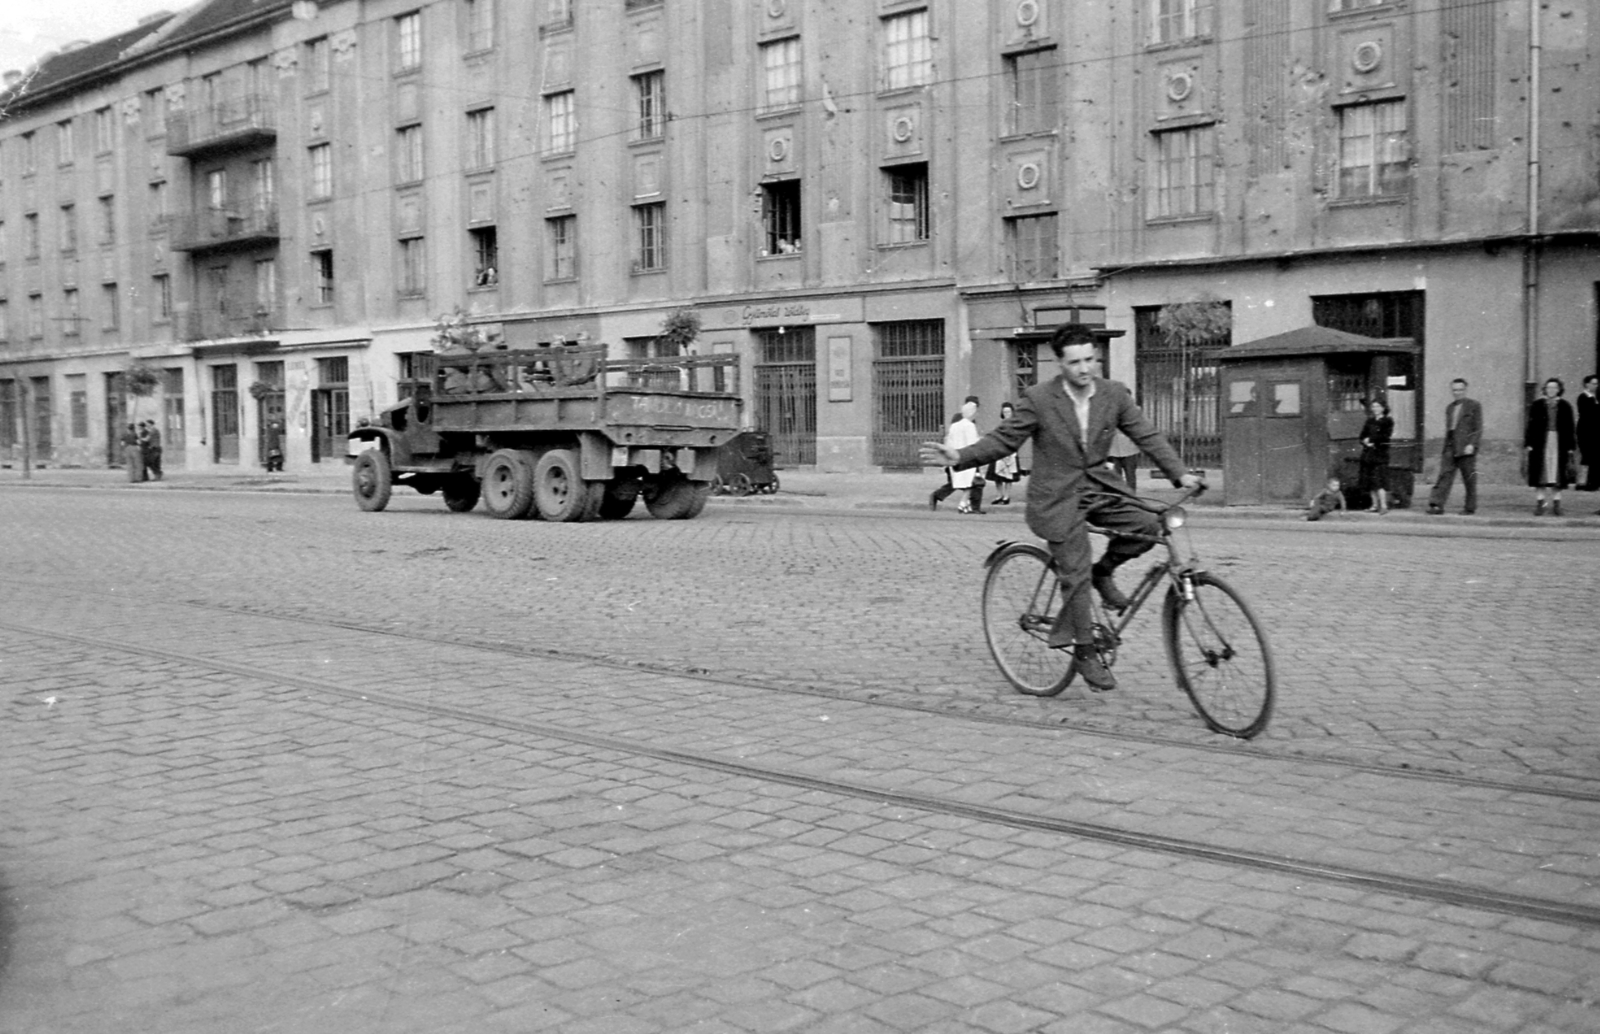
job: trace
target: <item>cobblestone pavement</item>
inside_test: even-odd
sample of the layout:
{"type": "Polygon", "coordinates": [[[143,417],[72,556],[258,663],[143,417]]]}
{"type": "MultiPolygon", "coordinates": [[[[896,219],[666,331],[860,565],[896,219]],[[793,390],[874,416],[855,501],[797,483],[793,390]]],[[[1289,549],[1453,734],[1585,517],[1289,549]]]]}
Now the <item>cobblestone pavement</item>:
{"type": "Polygon", "coordinates": [[[1593,543],[1315,536],[1272,530],[1195,532],[1203,553],[1248,593],[1273,628],[1284,673],[1279,713],[1266,737],[1243,746],[1208,736],[1172,688],[1153,634],[1129,643],[1118,694],[1024,700],[994,676],[974,624],[980,559],[1008,524],[714,509],[698,521],[558,526],[449,515],[433,500],[399,498],[389,514],[359,514],[342,498],[36,491],[0,493],[6,736],[0,767],[11,803],[0,848],[5,970],[0,976],[0,1031],[329,1031],[582,1030],[1523,1031],[1600,1029],[1600,856],[1593,543]],[[1443,884],[1503,898],[1501,908],[1429,894],[1443,884]],[[1239,852],[1236,861],[1159,848],[1161,838],[1239,852]],[[1416,893],[1354,878],[1363,872],[1417,881],[1416,893]],[[1518,914],[1523,898],[1555,908],[1518,914]]]}

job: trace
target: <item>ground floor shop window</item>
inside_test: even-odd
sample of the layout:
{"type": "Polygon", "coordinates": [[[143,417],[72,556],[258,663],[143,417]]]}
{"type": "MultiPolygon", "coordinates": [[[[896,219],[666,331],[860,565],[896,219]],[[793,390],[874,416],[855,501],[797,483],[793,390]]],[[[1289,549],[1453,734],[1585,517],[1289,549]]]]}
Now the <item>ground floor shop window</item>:
{"type": "Polygon", "coordinates": [[[1136,397],[1145,415],[1162,431],[1190,467],[1218,468],[1222,459],[1222,439],[1219,415],[1219,380],[1216,362],[1206,357],[1209,349],[1230,345],[1231,333],[1200,341],[1178,341],[1162,331],[1159,323],[1161,306],[1135,308],[1136,397]]]}
{"type": "Polygon", "coordinates": [[[755,428],[771,435],[775,466],[786,467],[816,464],[816,357],[814,328],[809,327],[757,330],[757,362],[755,368],[755,428]]]}

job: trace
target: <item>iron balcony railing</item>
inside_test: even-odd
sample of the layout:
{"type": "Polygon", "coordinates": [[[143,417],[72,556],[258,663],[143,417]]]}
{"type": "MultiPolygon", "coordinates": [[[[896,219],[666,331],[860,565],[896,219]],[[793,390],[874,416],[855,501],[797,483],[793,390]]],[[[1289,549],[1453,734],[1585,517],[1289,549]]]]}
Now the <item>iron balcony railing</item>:
{"type": "Polygon", "coordinates": [[[276,204],[241,207],[208,208],[175,218],[171,224],[170,245],[174,250],[191,252],[274,243],[279,239],[279,218],[276,204]]]}
{"type": "Polygon", "coordinates": [[[275,140],[277,133],[275,108],[265,96],[247,95],[190,110],[175,112],[167,118],[166,149],[168,155],[194,157],[210,152],[236,150],[275,140]]]}
{"type": "Polygon", "coordinates": [[[258,306],[250,302],[231,299],[214,308],[193,308],[174,313],[174,324],[178,340],[184,342],[263,336],[270,335],[276,327],[282,327],[281,313],[274,308],[258,306]]]}

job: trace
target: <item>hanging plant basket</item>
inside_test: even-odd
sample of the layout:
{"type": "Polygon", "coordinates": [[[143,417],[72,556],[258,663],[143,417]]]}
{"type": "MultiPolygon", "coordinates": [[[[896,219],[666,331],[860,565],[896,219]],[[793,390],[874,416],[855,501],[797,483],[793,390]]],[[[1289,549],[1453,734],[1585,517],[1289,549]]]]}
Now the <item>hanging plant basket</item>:
{"type": "Polygon", "coordinates": [[[271,394],[281,392],[281,386],[272,383],[259,380],[252,382],[248,389],[250,395],[258,401],[271,394]]]}
{"type": "Polygon", "coordinates": [[[140,397],[146,397],[152,394],[161,382],[161,376],[158,370],[140,361],[133,361],[124,369],[124,383],[128,394],[140,397]]]}

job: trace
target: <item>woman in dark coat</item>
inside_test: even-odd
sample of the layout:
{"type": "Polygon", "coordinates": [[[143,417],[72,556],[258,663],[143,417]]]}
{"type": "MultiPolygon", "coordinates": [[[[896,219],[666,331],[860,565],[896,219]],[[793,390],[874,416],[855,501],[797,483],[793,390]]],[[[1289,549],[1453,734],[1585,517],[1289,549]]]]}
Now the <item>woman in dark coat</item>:
{"type": "Polygon", "coordinates": [[[1541,397],[1535,400],[1529,408],[1524,443],[1527,465],[1528,485],[1536,489],[1535,516],[1545,514],[1548,498],[1550,513],[1555,516],[1561,516],[1560,491],[1571,484],[1571,459],[1575,444],[1575,416],[1571,405],[1564,398],[1564,383],[1558,378],[1549,378],[1543,384],[1541,397]]]}
{"type": "Polygon", "coordinates": [[[1362,447],[1359,470],[1359,488],[1368,493],[1371,499],[1369,511],[1386,514],[1388,510],[1388,471],[1390,460],[1390,442],[1393,436],[1394,424],[1388,405],[1380,399],[1371,399],[1368,404],[1369,415],[1360,432],[1362,447]]]}

